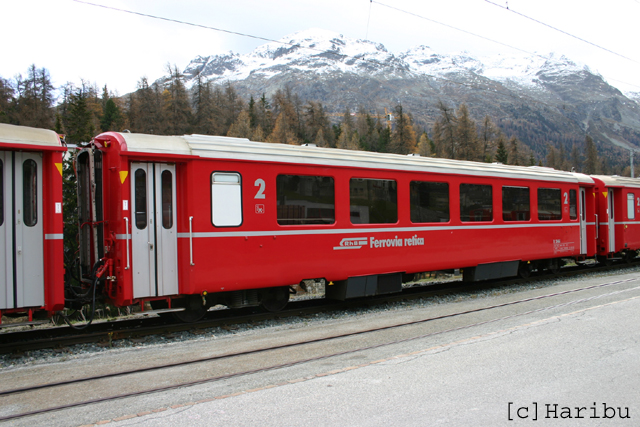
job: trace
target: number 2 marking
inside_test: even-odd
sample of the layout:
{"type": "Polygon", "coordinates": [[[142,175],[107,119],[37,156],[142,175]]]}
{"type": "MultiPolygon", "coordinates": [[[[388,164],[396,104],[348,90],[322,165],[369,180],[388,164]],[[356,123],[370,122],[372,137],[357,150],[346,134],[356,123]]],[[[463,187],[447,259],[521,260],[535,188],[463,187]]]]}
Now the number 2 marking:
{"type": "Polygon", "coordinates": [[[568,194],[566,191],[564,194],[564,204],[569,204],[568,198],[568,194]]]}
{"type": "Polygon", "coordinates": [[[254,186],[259,188],[254,198],[255,199],[264,199],[266,198],[264,193],[266,185],[265,181],[262,179],[256,179],[254,183],[254,186]]]}

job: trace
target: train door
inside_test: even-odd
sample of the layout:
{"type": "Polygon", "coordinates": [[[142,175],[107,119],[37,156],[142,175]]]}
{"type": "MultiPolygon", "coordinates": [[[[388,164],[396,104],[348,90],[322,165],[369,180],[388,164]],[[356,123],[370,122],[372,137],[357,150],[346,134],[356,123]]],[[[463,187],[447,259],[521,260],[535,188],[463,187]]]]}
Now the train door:
{"type": "Polygon", "coordinates": [[[614,193],[613,189],[609,189],[608,192],[608,227],[608,234],[609,252],[615,252],[615,226],[614,197],[614,193]]]}
{"type": "Polygon", "coordinates": [[[44,306],[44,267],[42,211],[42,157],[40,153],[15,152],[0,151],[0,309],[6,309],[28,307],[44,306]]]}
{"type": "Polygon", "coordinates": [[[588,249],[587,244],[587,232],[586,209],[586,192],[585,188],[580,188],[579,214],[580,230],[580,254],[587,254],[588,249]]]}
{"type": "Polygon", "coordinates": [[[132,265],[134,298],[170,295],[178,294],[177,255],[176,191],[175,165],[159,163],[132,163],[131,170],[131,204],[134,216],[132,226],[132,265]]]}

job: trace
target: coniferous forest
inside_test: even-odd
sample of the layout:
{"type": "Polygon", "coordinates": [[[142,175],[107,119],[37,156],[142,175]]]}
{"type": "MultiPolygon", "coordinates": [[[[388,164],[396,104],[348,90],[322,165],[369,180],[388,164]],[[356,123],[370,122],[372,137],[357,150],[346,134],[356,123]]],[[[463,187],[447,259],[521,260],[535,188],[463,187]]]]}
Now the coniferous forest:
{"type": "Polygon", "coordinates": [[[247,99],[240,97],[231,83],[216,85],[198,79],[189,90],[176,66],[168,67],[169,77],[164,83],[149,83],[145,77],[140,79],[134,92],[118,97],[105,86],[100,88],[83,80],[80,86],[68,83],[58,88],[53,87],[48,70],[32,65],[25,75],[7,79],[0,76],[0,123],[6,123],[52,129],[66,136],[66,143],[77,144],[90,141],[93,136],[106,131],[125,131],[163,135],[201,134],[230,136],[274,143],[297,144],[309,143],[324,147],[406,154],[415,153],[425,156],[529,166],[536,165],[587,173],[613,173],[629,175],[629,168],[622,163],[612,166],[598,155],[594,141],[589,136],[572,144],[571,152],[549,141],[545,158],[537,158],[531,149],[486,115],[480,122],[474,121],[465,103],[455,106],[438,103],[439,117],[434,117],[431,129],[415,124],[411,113],[400,104],[388,111],[374,113],[364,104],[353,110],[336,112],[316,101],[302,99],[289,88],[279,89],[273,95],[256,94],[247,99]]]}

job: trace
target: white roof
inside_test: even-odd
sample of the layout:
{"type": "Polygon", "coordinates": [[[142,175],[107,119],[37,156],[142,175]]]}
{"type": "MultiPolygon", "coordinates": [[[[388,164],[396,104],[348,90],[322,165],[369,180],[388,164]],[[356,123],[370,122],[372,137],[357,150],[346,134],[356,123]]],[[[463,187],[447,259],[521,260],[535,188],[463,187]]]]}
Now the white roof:
{"type": "Polygon", "coordinates": [[[595,175],[592,177],[602,180],[606,186],[611,187],[629,187],[640,188],[640,178],[632,178],[628,177],[614,176],[595,175]]]}
{"type": "Polygon", "coordinates": [[[0,124],[0,143],[20,144],[61,147],[61,143],[57,134],[53,131],[45,129],[36,128],[6,124],[0,124]]]}
{"type": "Polygon", "coordinates": [[[160,136],[123,133],[129,152],[193,155],[205,158],[213,158],[313,165],[355,167],[467,175],[503,177],[510,178],[594,184],[593,180],[586,175],[555,170],[550,168],[516,166],[415,156],[408,156],[396,154],[326,148],[257,142],[242,138],[198,135],[172,136],[160,136]]]}

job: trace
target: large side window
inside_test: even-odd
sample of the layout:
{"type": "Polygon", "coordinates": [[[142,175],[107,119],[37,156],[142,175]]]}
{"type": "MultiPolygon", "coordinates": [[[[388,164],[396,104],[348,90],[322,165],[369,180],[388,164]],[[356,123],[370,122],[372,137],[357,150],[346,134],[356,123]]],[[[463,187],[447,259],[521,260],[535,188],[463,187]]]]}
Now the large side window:
{"type": "Polygon", "coordinates": [[[335,198],[334,181],[333,177],[317,176],[283,175],[279,175],[276,179],[277,211],[277,223],[283,225],[333,224],[335,220],[335,198]]]}
{"type": "Polygon", "coordinates": [[[141,230],[146,228],[147,224],[147,180],[146,171],[142,169],[137,169],[134,174],[135,186],[135,192],[134,196],[135,206],[135,219],[136,227],[141,230]]]}
{"type": "Polygon", "coordinates": [[[438,182],[412,181],[410,184],[410,198],[411,220],[414,223],[448,222],[450,218],[449,209],[449,184],[438,182]]]}
{"type": "Polygon", "coordinates": [[[530,220],[530,189],[527,187],[512,187],[502,186],[502,196],[503,218],[504,221],[526,221],[530,220]]]}
{"type": "Polygon", "coordinates": [[[213,172],[211,186],[212,220],[213,225],[219,227],[233,227],[240,226],[243,220],[242,216],[241,177],[239,173],[223,172],[213,172]]]}
{"type": "Polygon", "coordinates": [[[352,178],[350,181],[350,215],[352,224],[367,224],[396,223],[398,219],[397,206],[397,181],[391,180],[352,178]]]}
{"type": "Polygon", "coordinates": [[[23,220],[25,225],[31,227],[36,225],[38,220],[37,215],[37,165],[34,160],[28,159],[23,164],[23,220]]]}
{"type": "Polygon", "coordinates": [[[627,196],[627,213],[628,219],[632,219],[631,220],[635,219],[635,195],[632,193],[628,193],[627,196]]]}
{"type": "Polygon", "coordinates": [[[492,185],[460,184],[460,218],[462,222],[493,221],[493,210],[492,185]]]}
{"type": "Polygon", "coordinates": [[[554,188],[539,188],[537,192],[538,194],[538,220],[562,220],[562,207],[561,190],[554,188]]]}

